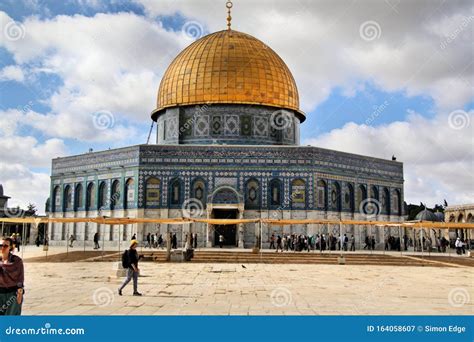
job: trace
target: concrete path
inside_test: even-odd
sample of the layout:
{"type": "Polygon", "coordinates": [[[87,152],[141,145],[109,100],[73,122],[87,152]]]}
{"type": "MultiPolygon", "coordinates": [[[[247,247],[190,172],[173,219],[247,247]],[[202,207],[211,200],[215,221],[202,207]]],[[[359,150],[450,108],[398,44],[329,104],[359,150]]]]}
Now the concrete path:
{"type": "Polygon", "coordinates": [[[469,267],[452,268],[327,265],[288,265],[254,264],[243,265],[237,264],[168,264],[142,263],[138,289],[143,293],[144,297],[133,297],[131,283],[124,290],[124,296],[118,296],[117,289],[122,280],[116,276],[117,263],[110,262],[43,263],[26,263],[26,292],[23,313],[27,315],[470,315],[474,314],[474,269],[469,267]]]}

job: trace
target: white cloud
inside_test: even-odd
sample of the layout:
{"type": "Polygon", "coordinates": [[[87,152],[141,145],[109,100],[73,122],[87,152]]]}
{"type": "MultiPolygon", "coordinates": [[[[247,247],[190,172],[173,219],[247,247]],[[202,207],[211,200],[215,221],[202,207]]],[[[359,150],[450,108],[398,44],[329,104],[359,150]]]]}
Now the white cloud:
{"type": "Polygon", "coordinates": [[[41,173],[33,172],[25,166],[18,164],[8,164],[0,163],[0,177],[4,190],[5,195],[12,197],[8,203],[9,208],[19,206],[25,209],[28,203],[32,203],[35,204],[38,210],[38,214],[44,214],[44,207],[46,200],[49,196],[50,176],[45,173],[41,173]]]}
{"type": "Polygon", "coordinates": [[[404,164],[405,188],[405,200],[410,203],[426,202],[430,205],[442,203],[443,199],[447,199],[449,204],[474,202],[474,176],[471,172],[474,168],[474,111],[466,112],[460,111],[457,119],[447,114],[439,115],[432,119],[427,119],[411,111],[406,122],[395,122],[385,125],[375,127],[348,123],[343,127],[304,142],[307,144],[347,152],[389,159],[394,155],[404,164]]]}
{"type": "MultiPolygon", "coordinates": [[[[264,1],[238,0],[232,9],[233,29],[246,32],[262,40],[279,53],[293,72],[299,88],[303,110],[310,111],[327,98],[334,87],[340,87],[348,94],[360,81],[372,80],[385,91],[404,90],[410,95],[430,95],[441,109],[452,110],[461,107],[472,98],[472,81],[474,74],[472,63],[472,35],[474,22],[472,1],[433,1],[429,0],[413,1],[291,1],[269,0],[264,1]],[[359,31],[362,23],[373,20],[380,26],[380,38],[369,41],[362,39],[359,31]],[[441,44],[457,30],[459,35],[443,48],[441,44]]],[[[224,4],[209,0],[194,1],[182,0],[135,0],[145,6],[148,16],[172,15],[178,12],[187,17],[200,22],[211,31],[225,29],[226,10],[224,4]]]]}
{"type": "Polygon", "coordinates": [[[0,70],[0,82],[3,81],[12,81],[23,82],[25,78],[24,72],[23,71],[19,66],[13,65],[9,65],[0,70]]]}
{"type": "Polygon", "coordinates": [[[51,163],[51,159],[66,155],[67,149],[63,141],[56,138],[49,139],[41,143],[37,141],[37,139],[31,136],[16,136],[0,137],[1,164],[21,164],[30,167],[50,167],[51,163]]]}
{"type": "MultiPolygon", "coordinates": [[[[39,115],[31,114],[32,118],[31,124],[49,135],[88,141],[113,141],[125,134],[129,136],[134,135],[134,131],[117,124],[98,135],[92,124],[91,116],[98,111],[104,110],[112,112],[117,122],[126,121],[141,123],[149,121],[151,111],[156,107],[156,97],[161,75],[174,57],[187,43],[180,34],[166,30],[156,22],[131,13],[99,14],[93,17],[76,16],[60,16],[44,20],[34,17],[29,17],[22,23],[25,33],[24,39],[10,40],[4,35],[0,35],[0,45],[6,48],[13,56],[18,65],[29,65],[31,73],[46,73],[58,75],[64,84],[44,103],[51,108],[50,112],[39,115]]],[[[0,12],[0,22],[9,23],[13,20],[4,12],[0,12]]]]}

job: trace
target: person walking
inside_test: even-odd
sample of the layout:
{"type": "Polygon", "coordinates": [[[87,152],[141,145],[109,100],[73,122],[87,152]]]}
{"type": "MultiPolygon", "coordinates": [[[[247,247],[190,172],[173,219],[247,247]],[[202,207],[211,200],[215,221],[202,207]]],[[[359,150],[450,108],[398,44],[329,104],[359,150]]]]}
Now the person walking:
{"type": "Polygon", "coordinates": [[[376,243],[375,238],[373,235],[371,239],[371,244],[372,250],[375,250],[375,245],[376,243]]]}
{"type": "Polygon", "coordinates": [[[219,236],[219,242],[220,248],[223,248],[224,241],[224,237],[221,233],[219,236]]]}
{"type": "Polygon", "coordinates": [[[346,234],[344,234],[343,237],[343,250],[346,251],[347,251],[348,242],[348,238],[346,234]]]}
{"type": "Polygon", "coordinates": [[[122,291],[125,286],[133,279],[133,296],[142,296],[142,294],[138,292],[138,280],[139,270],[138,266],[139,258],[138,253],[135,248],[139,245],[137,240],[132,240],[129,249],[125,251],[122,257],[122,266],[127,269],[126,277],[118,290],[118,294],[122,297],[122,291]]]}
{"type": "Polygon", "coordinates": [[[75,238],[73,234],[72,233],[69,239],[69,247],[71,247],[72,249],[73,245],[73,244],[75,240],[75,238]]]}
{"type": "Polygon", "coordinates": [[[146,237],[147,244],[146,244],[145,248],[147,247],[151,248],[151,233],[149,232],[146,237]]]}
{"type": "Polygon", "coordinates": [[[100,239],[99,232],[96,232],[94,235],[93,239],[94,243],[94,249],[100,249],[99,240],[100,239]]]}
{"type": "Polygon", "coordinates": [[[282,253],[283,252],[282,241],[282,239],[280,235],[277,236],[277,242],[276,251],[277,253],[280,248],[282,253]]]}
{"type": "Polygon", "coordinates": [[[458,236],[455,242],[456,253],[459,255],[463,254],[462,253],[462,243],[459,237],[458,236]]]}
{"type": "Polygon", "coordinates": [[[1,245],[0,285],[0,316],[9,315],[21,315],[21,311],[22,307],[24,290],[24,268],[22,259],[18,256],[13,254],[14,246],[13,238],[4,238],[1,245]]]}
{"type": "Polygon", "coordinates": [[[351,238],[350,243],[351,241],[350,251],[355,251],[355,239],[354,235],[351,235],[351,238]]]}
{"type": "Polygon", "coordinates": [[[275,249],[275,236],[273,233],[270,238],[270,247],[268,248],[272,249],[275,249]]]}
{"type": "Polygon", "coordinates": [[[195,250],[197,247],[197,233],[194,233],[193,236],[193,246],[195,250]]]}
{"type": "Polygon", "coordinates": [[[162,246],[163,244],[163,239],[162,234],[160,234],[157,241],[158,241],[158,247],[160,248],[164,247],[162,246]]]}
{"type": "Polygon", "coordinates": [[[172,237],[172,247],[173,249],[177,249],[177,237],[175,232],[172,237]]]}

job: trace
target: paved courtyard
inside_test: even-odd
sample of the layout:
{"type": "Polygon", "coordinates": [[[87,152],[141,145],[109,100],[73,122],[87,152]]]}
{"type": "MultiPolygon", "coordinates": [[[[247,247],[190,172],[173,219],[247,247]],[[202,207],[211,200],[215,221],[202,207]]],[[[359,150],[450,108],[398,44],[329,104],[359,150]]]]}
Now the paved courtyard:
{"type": "Polygon", "coordinates": [[[474,273],[472,267],[395,267],[381,266],[248,264],[244,267],[240,264],[141,263],[141,275],[139,279],[139,289],[144,297],[133,297],[131,282],[124,290],[124,296],[118,296],[117,289],[122,280],[116,276],[117,262],[34,263],[25,261],[26,293],[23,314],[28,315],[368,315],[468,315],[474,313],[474,273]]]}

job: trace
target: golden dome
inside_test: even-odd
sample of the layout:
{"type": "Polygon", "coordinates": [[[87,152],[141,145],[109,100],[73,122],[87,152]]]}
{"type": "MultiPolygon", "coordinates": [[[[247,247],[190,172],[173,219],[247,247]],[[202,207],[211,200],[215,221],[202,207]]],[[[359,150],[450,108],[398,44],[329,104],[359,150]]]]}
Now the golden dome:
{"type": "Polygon", "coordinates": [[[283,60],[270,48],[259,40],[247,34],[232,30],[224,30],[206,36],[196,41],[186,48],[175,58],[166,71],[160,84],[157,99],[157,109],[152,113],[152,117],[155,121],[159,111],[169,107],[200,104],[243,104],[264,105],[292,110],[296,112],[302,122],[305,118],[304,113],[299,110],[299,99],[297,87],[294,78],[283,60]]]}

